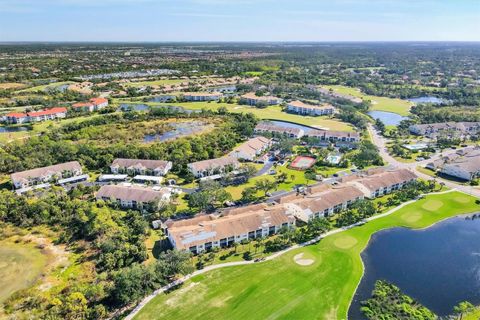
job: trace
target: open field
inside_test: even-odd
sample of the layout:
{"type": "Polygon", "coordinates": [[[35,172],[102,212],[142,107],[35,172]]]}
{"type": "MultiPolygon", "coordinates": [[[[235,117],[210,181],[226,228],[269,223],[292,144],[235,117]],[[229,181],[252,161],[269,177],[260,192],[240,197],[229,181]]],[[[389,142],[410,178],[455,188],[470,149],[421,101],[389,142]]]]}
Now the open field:
{"type": "Polygon", "coordinates": [[[47,257],[38,250],[33,243],[29,244],[19,244],[6,240],[0,241],[0,302],[5,301],[13,292],[30,287],[39,278],[47,264],[47,257]]]}
{"type": "Polygon", "coordinates": [[[352,297],[363,273],[363,265],[361,261],[360,254],[367,245],[371,235],[383,229],[397,227],[424,228],[444,219],[460,214],[474,212],[480,208],[472,197],[455,191],[446,194],[430,195],[402,208],[390,215],[367,223],[361,226],[325,238],[317,244],[293,250],[276,259],[263,263],[219,269],[194,277],[179,289],[168,294],[163,294],[156,297],[142,309],[135,319],[258,319],[345,319],[352,297]],[[298,263],[300,258],[305,258],[310,263],[298,263]]]}
{"type": "Polygon", "coordinates": [[[325,117],[302,116],[283,112],[280,106],[272,106],[262,109],[242,105],[211,102],[212,103],[204,102],[195,102],[191,103],[170,103],[166,104],[148,103],[146,104],[159,106],[164,105],[172,105],[184,107],[185,109],[196,110],[206,109],[207,110],[217,110],[221,107],[227,108],[229,112],[239,113],[246,112],[251,112],[261,119],[281,120],[326,129],[344,131],[353,131],[353,128],[349,125],[338,120],[325,117]]]}
{"type": "Polygon", "coordinates": [[[22,83],[0,83],[0,90],[3,89],[19,89],[25,87],[26,85],[22,83]]]}
{"type": "Polygon", "coordinates": [[[396,113],[400,115],[405,116],[409,115],[409,111],[413,103],[406,100],[384,97],[374,96],[363,94],[359,89],[350,87],[336,85],[324,86],[325,88],[334,90],[336,92],[362,98],[364,100],[371,100],[371,105],[370,109],[373,110],[383,111],[396,113]]]}
{"type": "Polygon", "coordinates": [[[62,82],[55,82],[43,85],[36,86],[29,88],[24,89],[17,92],[32,92],[43,91],[47,89],[48,88],[55,88],[64,85],[68,84],[72,84],[75,82],[69,81],[66,81],[62,82]]]}

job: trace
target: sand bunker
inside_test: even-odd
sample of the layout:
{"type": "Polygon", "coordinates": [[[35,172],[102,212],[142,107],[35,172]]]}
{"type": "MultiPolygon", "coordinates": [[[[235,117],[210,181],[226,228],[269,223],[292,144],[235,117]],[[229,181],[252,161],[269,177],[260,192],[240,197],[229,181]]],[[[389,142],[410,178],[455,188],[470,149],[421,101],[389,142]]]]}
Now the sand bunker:
{"type": "Polygon", "coordinates": [[[300,253],[294,256],[294,262],[299,265],[303,266],[307,266],[313,264],[315,261],[312,259],[303,259],[304,253],[300,253]]]}

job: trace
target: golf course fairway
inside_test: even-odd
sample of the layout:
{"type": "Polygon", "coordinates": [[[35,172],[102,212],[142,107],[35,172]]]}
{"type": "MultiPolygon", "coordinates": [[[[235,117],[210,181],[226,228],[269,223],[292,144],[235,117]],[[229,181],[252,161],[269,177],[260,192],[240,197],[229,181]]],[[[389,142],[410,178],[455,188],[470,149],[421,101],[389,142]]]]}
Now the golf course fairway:
{"type": "Polygon", "coordinates": [[[186,282],[178,289],[166,294],[160,294],[153,299],[136,315],[135,319],[230,319],[346,319],[349,305],[363,273],[363,266],[360,254],[367,245],[371,235],[380,230],[395,227],[424,228],[447,218],[462,214],[475,212],[480,209],[474,198],[454,190],[453,192],[429,195],[422,199],[403,207],[389,215],[369,222],[362,226],[356,227],[324,238],[317,244],[293,250],[273,260],[261,263],[217,269],[197,276],[186,282]]]}

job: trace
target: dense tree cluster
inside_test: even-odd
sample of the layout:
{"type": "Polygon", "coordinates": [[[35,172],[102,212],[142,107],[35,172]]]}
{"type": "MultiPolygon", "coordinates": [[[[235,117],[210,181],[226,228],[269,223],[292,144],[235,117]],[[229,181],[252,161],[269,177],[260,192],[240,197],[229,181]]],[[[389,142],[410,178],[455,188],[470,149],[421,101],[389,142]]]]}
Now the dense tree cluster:
{"type": "Polygon", "coordinates": [[[387,320],[391,319],[400,320],[432,320],[437,319],[437,316],[431,311],[417,302],[415,300],[401,292],[399,288],[385,281],[379,281],[375,282],[375,287],[372,293],[372,298],[362,302],[361,310],[366,317],[371,320],[387,320]]]}

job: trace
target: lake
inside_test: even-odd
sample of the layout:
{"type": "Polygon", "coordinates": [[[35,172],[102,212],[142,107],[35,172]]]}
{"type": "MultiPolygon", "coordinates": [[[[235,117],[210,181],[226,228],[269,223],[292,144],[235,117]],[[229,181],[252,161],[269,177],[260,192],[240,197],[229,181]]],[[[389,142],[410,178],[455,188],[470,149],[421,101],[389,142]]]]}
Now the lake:
{"type": "Polygon", "coordinates": [[[462,301],[469,301],[475,305],[480,304],[480,240],[480,219],[473,220],[457,217],[445,221],[423,230],[414,230],[402,228],[397,228],[381,231],[373,235],[368,246],[361,256],[365,266],[365,273],[360,283],[349,311],[349,319],[365,319],[360,311],[360,302],[370,298],[376,280],[382,279],[392,283],[397,286],[406,294],[415,299],[438,315],[443,316],[451,314],[454,306],[462,301]]]}
{"type": "Polygon", "coordinates": [[[412,98],[408,99],[408,101],[418,104],[424,104],[428,103],[433,104],[441,104],[445,102],[444,99],[433,96],[422,96],[424,97],[420,97],[412,98]]]}
{"type": "Polygon", "coordinates": [[[120,108],[121,111],[148,111],[150,107],[148,105],[142,104],[121,104],[119,108],[120,108]]]}
{"type": "Polygon", "coordinates": [[[26,127],[18,126],[20,127],[1,127],[0,125],[0,133],[7,133],[16,132],[27,131],[31,130],[30,128],[26,127]]]}
{"type": "Polygon", "coordinates": [[[382,121],[385,125],[390,126],[395,126],[399,125],[402,120],[405,120],[409,117],[405,117],[395,113],[382,111],[369,111],[368,114],[373,118],[376,120],[378,119],[382,121]]]}

